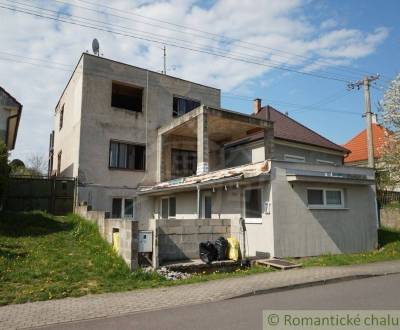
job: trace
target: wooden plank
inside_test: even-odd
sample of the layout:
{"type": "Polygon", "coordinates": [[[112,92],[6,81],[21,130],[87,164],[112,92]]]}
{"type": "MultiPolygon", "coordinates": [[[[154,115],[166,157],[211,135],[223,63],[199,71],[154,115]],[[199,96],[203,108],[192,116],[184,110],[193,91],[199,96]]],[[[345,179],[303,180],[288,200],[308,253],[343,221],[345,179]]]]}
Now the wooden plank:
{"type": "Polygon", "coordinates": [[[265,259],[257,260],[256,262],[257,264],[269,267],[272,267],[284,270],[289,269],[298,268],[302,266],[301,264],[296,264],[289,261],[282,259],[278,259],[275,258],[271,259],[265,259]]]}

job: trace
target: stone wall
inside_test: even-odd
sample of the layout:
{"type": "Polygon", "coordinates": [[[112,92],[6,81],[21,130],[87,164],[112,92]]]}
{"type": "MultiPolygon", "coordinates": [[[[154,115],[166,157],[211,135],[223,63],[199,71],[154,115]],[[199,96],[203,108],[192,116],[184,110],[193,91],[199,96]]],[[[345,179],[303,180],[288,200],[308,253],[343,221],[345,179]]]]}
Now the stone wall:
{"type": "Polygon", "coordinates": [[[381,226],[395,229],[400,230],[400,208],[383,208],[381,209],[380,210],[380,222],[381,226]]]}
{"type": "Polygon", "coordinates": [[[163,262],[170,261],[190,259],[199,259],[199,242],[214,241],[222,236],[226,238],[231,235],[231,219],[168,219],[162,220],[156,220],[157,245],[159,262],[162,264],[163,262]]]}
{"type": "Polygon", "coordinates": [[[88,220],[97,224],[101,235],[105,239],[112,245],[113,243],[113,231],[119,231],[120,237],[119,254],[133,271],[138,267],[138,222],[127,219],[113,219],[105,218],[105,212],[99,211],[88,211],[86,206],[78,206],[75,210],[76,213],[88,220]]]}

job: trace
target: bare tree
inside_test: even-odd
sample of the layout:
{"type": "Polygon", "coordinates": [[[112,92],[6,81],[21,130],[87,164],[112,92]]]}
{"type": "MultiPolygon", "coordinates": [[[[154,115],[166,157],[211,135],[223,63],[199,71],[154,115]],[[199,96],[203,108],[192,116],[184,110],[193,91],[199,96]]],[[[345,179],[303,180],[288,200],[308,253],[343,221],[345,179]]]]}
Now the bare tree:
{"type": "Polygon", "coordinates": [[[29,157],[27,163],[27,167],[30,171],[32,175],[45,175],[47,172],[47,166],[48,166],[46,157],[44,155],[40,154],[36,154],[32,153],[29,157]]]}

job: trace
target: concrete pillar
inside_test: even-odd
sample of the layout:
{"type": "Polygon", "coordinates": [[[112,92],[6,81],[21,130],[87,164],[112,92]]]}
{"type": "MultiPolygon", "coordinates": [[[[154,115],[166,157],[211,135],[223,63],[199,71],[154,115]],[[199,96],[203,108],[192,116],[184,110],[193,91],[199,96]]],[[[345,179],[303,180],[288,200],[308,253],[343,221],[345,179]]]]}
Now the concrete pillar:
{"type": "Polygon", "coordinates": [[[164,135],[158,135],[157,138],[157,170],[156,177],[158,184],[160,181],[161,183],[164,178],[164,170],[165,166],[163,156],[164,143],[165,139],[164,135]]]}
{"type": "MultiPolygon", "coordinates": [[[[131,237],[130,248],[130,267],[132,271],[136,270],[138,267],[138,236],[139,234],[138,221],[129,221],[125,220],[129,227],[127,233],[131,237]]],[[[122,240],[127,239],[127,237],[121,237],[122,240]]],[[[129,251],[127,254],[128,254],[129,257],[129,251]]]]}
{"type": "Polygon", "coordinates": [[[273,125],[272,127],[266,128],[264,130],[264,146],[265,156],[265,160],[272,159],[273,155],[274,135],[273,125]]]}
{"type": "Polygon", "coordinates": [[[206,113],[202,112],[197,118],[197,170],[196,174],[201,174],[208,173],[209,169],[209,150],[208,127],[208,118],[206,113]]]}

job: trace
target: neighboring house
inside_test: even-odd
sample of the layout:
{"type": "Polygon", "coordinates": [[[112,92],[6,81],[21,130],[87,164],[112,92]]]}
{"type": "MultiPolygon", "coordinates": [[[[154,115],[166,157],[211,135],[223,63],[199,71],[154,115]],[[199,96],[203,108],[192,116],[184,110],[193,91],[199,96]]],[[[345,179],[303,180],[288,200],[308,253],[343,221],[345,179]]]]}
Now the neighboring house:
{"type": "Polygon", "coordinates": [[[0,85],[0,138],[6,145],[9,150],[14,150],[18,131],[18,129],[22,111],[22,105],[10,94],[4,89],[0,85]]]}
{"type": "MultiPolygon", "coordinates": [[[[368,153],[367,134],[367,130],[365,129],[359,133],[352,138],[346,143],[344,145],[345,148],[352,152],[344,159],[345,165],[360,166],[368,167],[368,153]]],[[[383,146],[384,146],[386,137],[391,133],[381,125],[377,123],[376,118],[372,124],[372,132],[373,148],[374,158],[377,165],[379,167],[380,160],[383,146]]]]}
{"type": "Polygon", "coordinates": [[[227,234],[242,237],[239,222],[243,217],[247,228],[247,254],[283,257],[309,256],[327,253],[358,252],[373,249],[377,243],[377,222],[375,200],[374,171],[370,169],[343,166],[343,158],[349,151],[331,142],[269,106],[261,108],[261,101],[256,99],[254,115],[248,115],[220,108],[220,90],[88,54],[83,54],[55,109],[55,127],[50,144],[50,171],[59,175],[77,177],[79,181],[77,200],[81,203],[85,202],[94,210],[105,210],[112,218],[125,218],[139,221],[139,228],[156,231],[168,224],[173,227],[163,232],[163,240],[154,237],[161,261],[173,260],[185,256],[194,257],[200,241],[217,239],[216,232],[224,232],[227,222],[230,228],[227,234]],[[197,231],[198,235],[185,241],[185,232],[197,231]],[[193,220],[193,226],[182,228],[182,220],[186,225],[193,220]]]}

